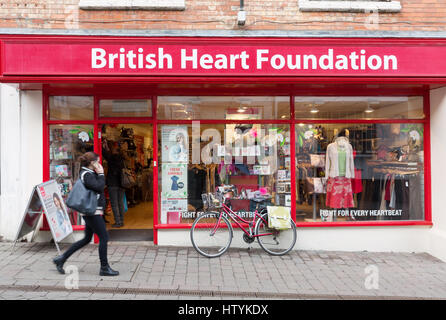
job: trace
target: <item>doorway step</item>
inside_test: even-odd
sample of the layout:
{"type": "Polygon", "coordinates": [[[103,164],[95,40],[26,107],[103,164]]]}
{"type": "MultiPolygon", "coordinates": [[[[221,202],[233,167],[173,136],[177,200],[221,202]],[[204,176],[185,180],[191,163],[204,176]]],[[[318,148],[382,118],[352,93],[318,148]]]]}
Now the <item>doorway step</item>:
{"type": "Polygon", "coordinates": [[[110,229],[109,231],[108,229],[109,236],[109,240],[112,241],[153,241],[153,229],[110,229]]]}

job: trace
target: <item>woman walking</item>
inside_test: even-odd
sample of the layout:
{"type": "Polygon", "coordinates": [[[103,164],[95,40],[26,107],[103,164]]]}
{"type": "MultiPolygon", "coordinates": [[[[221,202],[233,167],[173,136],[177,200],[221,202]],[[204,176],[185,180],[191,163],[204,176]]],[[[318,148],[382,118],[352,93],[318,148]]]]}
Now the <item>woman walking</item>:
{"type": "Polygon", "coordinates": [[[104,193],[105,183],[104,171],[102,166],[99,162],[99,156],[93,152],[87,152],[79,158],[82,167],[80,173],[80,178],[86,188],[92,190],[97,193],[98,199],[97,209],[94,215],[87,215],[80,213],[85,222],[85,233],[84,238],[74,244],[63,254],[53,259],[59,273],[65,274],[63,266],[67,259],[75,252],[91,242],[94,233],[99,237],[99,256],[101,265],[100,270],[100,276],[115,276],[119,275],[119,272],[114,270],[109,266],[107,256],[107,249],[108,235],[104,221],[102,216],[105,208],[105,197],[104,193]]]}

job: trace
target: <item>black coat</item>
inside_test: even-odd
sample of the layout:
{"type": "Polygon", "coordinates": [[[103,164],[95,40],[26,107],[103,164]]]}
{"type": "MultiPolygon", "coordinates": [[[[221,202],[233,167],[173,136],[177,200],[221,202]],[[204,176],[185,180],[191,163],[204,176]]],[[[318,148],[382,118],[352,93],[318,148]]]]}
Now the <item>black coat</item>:
{"type": "Polygon", "coordinates": [[[104,174],[97,174],[96,172],[85,167],[82,167],[80,173],[80,177],[82,177],[82,181],[87,189],[95,191],[98,195],[98,199],[97,210],[105,210],[106,205],[106,201],[104,192],[105,186],[105,178],[104,174]],[[84,174],[82,173],[87,172],[84,174]]]}
{"type": "Polygon", "coordinates": [[[103,156],[107,162],[107,166],[108,170],[107,169],[106,185],[109,187],[121,187],[121,177],[122,171],[124,167],[124,162],[122,156],[119,154],[115,154],[108,152],[104,149],[102,154],[103,156]]]}

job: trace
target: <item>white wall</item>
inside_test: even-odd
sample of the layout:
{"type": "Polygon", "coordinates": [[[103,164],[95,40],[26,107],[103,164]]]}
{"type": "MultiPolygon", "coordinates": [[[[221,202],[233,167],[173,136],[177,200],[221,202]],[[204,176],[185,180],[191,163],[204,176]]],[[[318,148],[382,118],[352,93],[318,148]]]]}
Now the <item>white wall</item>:
{"type": "MultiPolygon", "coordinates": [[[[320,228],[306,227],[297,229],[297,240],[294,250],[300,250],[352,251],[391,252],[425,252],[428,245],[428,237],[429,227],[421,226],[402,226],[400,227],[326,227],[320,228]]],[[[158,244],[172,246],[192,246],[189,233],[189,230],[182,229],[172,230],[163,229],[158,231],[158,244]]],[[[231,247],[247,248],[248,246],[242,239],[242,231],[235,229],[231,247]]],[[[252,244],[252,248],[260,248],[256,241],[252,244]]]]}
{"type": "Polygon", "coordinates": [[[429,243],[427,251],[431,254],[445,261],[446,261],[446,204],[445,200],[446,192],[446,172],[444,164],[446,157],[446,88],[439,88],[441,89],[431,90],[430,96],[431,112],[431,151],[432,193],[432,217],[434,226],[429,233],[429,243]]]}
{"type": "Polygon", "coordinates": [[[1,127],[0,131],[1,151],[1,186],[2,192],[0,206],[0,234],[6,240],[12,240],[15,236],[28,201],[33,187],[42,182],[42,150],[43,146],[42,133],[42,91],[21,91],[14,85],[0,84],[0,97],[1,127]]]}

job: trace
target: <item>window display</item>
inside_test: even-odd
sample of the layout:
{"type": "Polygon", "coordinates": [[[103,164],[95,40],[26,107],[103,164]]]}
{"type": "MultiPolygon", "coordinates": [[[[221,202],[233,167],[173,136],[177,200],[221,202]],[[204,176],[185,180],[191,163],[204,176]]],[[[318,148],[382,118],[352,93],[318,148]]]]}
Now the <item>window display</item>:
{"type": "MultiPolygon", "coordinates": [[[[262,200],[263,204],[290,207],[297,222],[420,221],[425,220],[424,157],[424,124],[430,120],[425,117],[423,96],[294,96],[294,111],[290,106],[291,96],[161,96],[154,99],[101,99],[94,110],[94,96],[50,96],[48,110],[50,149],[49,178],[57,180],[65,197],[78,175],[77,155],[94,149],[93,129],[96,124],[101,134],[96,137],[97,149],[102,147],[105,171],[109,170],[108,152],[119,148],[126,156],[123,166],[130,172],[134,183],[126,189],[123,203],[128,203],[127,217],[141,215],[138,226],[189,224],[203,211],[203,194],[230,188],[233,192],[230,203],[232,210],[240,213],[242,217],[249,218],[262,200]],[[152,193],[156,182],[158,191],[157,208],[153,208],[152,193]],[[131,124],[130,117],[148,117],[131,124]],[[153,128],[156,124],[158,141],[153,140],[153,128]],[[79,117],[88,120],[81,125],[75,124],[79,117]],[[152,115],[152,100],[156,103],[156,115],[152,115]],[[126,117],[124,124],[117,125],[119,117],[126,117]],[[157,209],[157,221],[152,220],[153,210],[157,209]],[[151,153],[157,143],[158,156],[151,153]],[[158,182],[152,181],[156,167],[158,182]],[[294,155],[291,154],[291,140],[294,140],[294,155]],[[116,117],[117,123],[110,123],[111,117],[116,117]],[[291,126],[294,130],[294,138],[290,134],[291,126]]],[[[122,205],[119,201],[105,210],[111,215],[112,209],[122,205]]],[[[71,223],[78,223],[77,217],[70,213],[71,223]]],[[[116,171],[116,179],[121,180],[121,169],[116,171]]]]}
{"type": "MultiPolygon", "coordinates": [[[[68,194],[75,182],[78,178],[80,169],[80,162],[77,161],[78,157],[87,152],[94,151],[93,130],[93,126],[87,125],[51,125],[49,130],[50,138],[50,147],[49,151],[50,167],[50,179],[55,179],[60,186],[63,199],[66,201],[68,194]]],[[[81,223],[80,215],[68,208],[68,213],[72,224],[76,225],[81,223]]]]}
{"type": "Polygon", "coordinates": [[[268,200],[267,203],[284,206],[291,206],[290,144],[289,125],[257,124],[230,124],[208,125],[196,124],[190,125],[162,125],[160,131],[160,153],[159,196],[161,224],[192,223],[198,213],[203,210],[202,194],[216,192],[218,188],[234,187],[234,193],[231,200],[231,208],[236,212],[240,212],[245,217],[250,217],[255,210],[259,199],[268,200]]]}
{"type": "Polygon", "coordinates": [[[423,124],[391,124],[300,124],[296,126],[296,215],[298,221],[345,221],[368,220],[424,220],[424,175],[423,124]]]}

